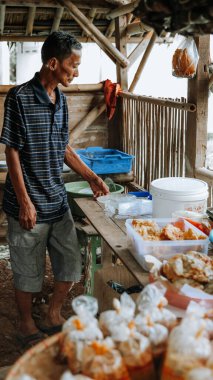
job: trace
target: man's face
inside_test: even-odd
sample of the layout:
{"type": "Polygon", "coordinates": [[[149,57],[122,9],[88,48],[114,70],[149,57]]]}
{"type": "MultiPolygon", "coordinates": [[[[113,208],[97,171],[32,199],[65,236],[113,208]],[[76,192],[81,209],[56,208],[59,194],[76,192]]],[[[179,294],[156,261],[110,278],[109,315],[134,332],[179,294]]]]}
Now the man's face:
{"type": "Polygon", "coordinates": [[[57,60],[55,67],[54,75],[58,82],[62,84],[63,86],[68,87],[74,78],[79,76],[78,68],[81,62],[81,50],[73,50],[69,57],[60,62],[57,60]]]}

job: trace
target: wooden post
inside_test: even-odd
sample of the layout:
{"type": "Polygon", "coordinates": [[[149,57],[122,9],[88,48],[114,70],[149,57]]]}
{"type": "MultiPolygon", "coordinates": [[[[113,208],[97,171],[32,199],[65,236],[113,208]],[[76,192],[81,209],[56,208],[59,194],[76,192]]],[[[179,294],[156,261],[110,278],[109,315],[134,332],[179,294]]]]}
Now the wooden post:
{"type": "Polygon", "coordinates": [[[98,28],[90,22],[87,18],[71,1],[65,0],[58,0],[58,2],[64,6],[69,10],[72,15],[73,19],[77,22],[86,33],[91,38],[107,53],[110,58],[116,62],[120,62],[118,63],[123,67],[127,67],[129,63],[129,62],[126,57],[113,46],[104,35],[100,32],[98,28]]]}
{"type": "Polygon", "coordinates": [[[115,30],[115,20],[112,20],[109,25],[106,31],[105,36],[108,38],[112,36],[115,30]]]}
{"type": "MultiPolygon", "coordinates": [[[[117,102],[116,111],[114,117],[109,121],[108,126],[108,144],[110,148],[122,149],[122,133],[123,129],[122,106],[122,99],[119,98],[117,102]]],[[[118,50],[122,52],[122,54],[126,56],[126,30],[127,20],[126,16],[121,16],[115,19],[115,36],[116,46],[118,50]]],[[[123,68],[117,63],[117,82],[120,83],[122,90],[128,90],[128,75],[127,68],[123,68]]]]}
{"type": "Polygon", "coordinates": [[[28,35],[32,35],[33,29],[34,20],[35,18],[36,8],[37,7],[33,6],[29,8],[28,17],[27,21],[26,32],[25,34],[28,35]]]}
{"type": "Polygon", "coordinates": [[[51,30],[51,33],[55,31],[58,31],[60,24],[63,14],[64,10],[64,7],[59,7],[61,8],[57,8],[55,12],[55,16],[53,22],[51,30]]]}
{"type": "MultiPolygon", "coordinates": [[[[88,15],[88,20],[91,22],[93,22],[94,19],[96,14],[97,9],[95,8],[91,8],[88,15]]],[[[84,31],[82,33],[82,37],[86,35],[84,31]]]]}
{"type": "Polygon", "coordinates": [[[4,30],[5,14],[6,7],[5,5],[1,5],[0,8],[0,34],[3,35],[4,30]]]}
{"type": "Polygon", "coordinates": [[[145,65],[153,47],[156,39],[157,37],[156,33],[153,30],[152,35],[146,50],[142,58],[135,75],[129,89],[129,92],[133,92],[137,84],[142,72],[145,65]]]}
{"type": "Polygon", "coordinates": [[[207,143],[207,130],[208,108],[208,102],[209,80],[208,68],[210,51],[210,35],[205,35],[203,36],[199,36],[196,40],[199,55],[199,59],[196,77],[192,79],[188,80],[188,102],[195,103],[197,107],[197,111],[193,113],[188,113],[187,119],[186,140],[186,176],[193,177],[195,176],[195,170],[205,166],[207,143]]]}

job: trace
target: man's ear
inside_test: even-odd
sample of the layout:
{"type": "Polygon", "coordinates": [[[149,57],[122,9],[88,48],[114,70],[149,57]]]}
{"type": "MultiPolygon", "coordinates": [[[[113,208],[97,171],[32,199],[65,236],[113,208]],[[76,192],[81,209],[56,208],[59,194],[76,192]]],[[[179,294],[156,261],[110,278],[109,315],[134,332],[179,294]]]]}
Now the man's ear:
{"type": "Polygon", "coordinates": [[[56,58],[55,57],[51,58],[48,62],[48,66],[51,71],[55,71],[57,67],[58,62],[56,58]]]}

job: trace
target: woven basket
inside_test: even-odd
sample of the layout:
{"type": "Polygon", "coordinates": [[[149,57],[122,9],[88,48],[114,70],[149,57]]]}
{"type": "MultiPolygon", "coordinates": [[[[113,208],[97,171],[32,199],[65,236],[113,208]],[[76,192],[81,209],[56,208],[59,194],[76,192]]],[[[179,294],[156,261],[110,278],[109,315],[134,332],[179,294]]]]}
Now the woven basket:
{"type": "Polygon", "coordinates": [[[61,375],[64,371],[67,368],[59,362],[57,358],[59,350],[59,341],[63,333],[59,333],[44,340],[36,345],[30,349],[22,356],[18,359],[9,372],[5,380],[16,380],[20,375],[27,374],[32,376],[36,378],[36,380],[59,380],[61,375]]]}

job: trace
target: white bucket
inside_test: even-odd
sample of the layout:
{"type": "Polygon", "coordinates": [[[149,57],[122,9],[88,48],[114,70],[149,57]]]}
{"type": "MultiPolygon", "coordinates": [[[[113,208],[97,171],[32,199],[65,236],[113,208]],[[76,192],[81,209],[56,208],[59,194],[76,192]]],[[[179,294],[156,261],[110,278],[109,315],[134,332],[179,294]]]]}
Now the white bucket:
{"type": "Polygon", "coordinates": [[[192,178],[172,177],[157,179],[151,182],[150,192],[151,192],[153,199],[153,218],[164,218],[171,217],[173,212],[180,210],[185,210],[203,213],[206,211],[208,194],[208,186],[206,182],[196,179],[192,178]]]}

